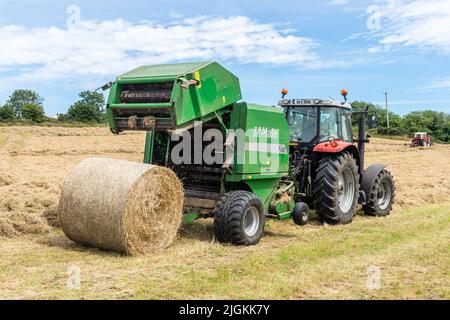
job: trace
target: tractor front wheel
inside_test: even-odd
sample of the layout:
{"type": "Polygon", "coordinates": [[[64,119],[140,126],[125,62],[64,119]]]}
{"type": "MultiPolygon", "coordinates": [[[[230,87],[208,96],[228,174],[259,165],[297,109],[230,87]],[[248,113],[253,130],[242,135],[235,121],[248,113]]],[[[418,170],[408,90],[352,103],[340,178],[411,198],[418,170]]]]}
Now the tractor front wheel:
{"type": "Polygon", "coordinates": [[[265,219],[263,204],[253,193],[245,191],[235,191],[226,194],[221,200],[217,208],[214,213],[214,226],[216,238],[223,243],[231,243],[244,246],[255,245],[259,242],[262,237],[264,231],[265,219]]]}
{"type": "Polygon", "coordinates": [[[357,164],[353,156],[348,153],[343,153],[336,156],[324,158],[320,162],[316,174],[314,189],[314,206],[318,215],[325,222],[331,224],[347,224],[352,222],[357,205],[359,189],[359,174],[357,164]]]}

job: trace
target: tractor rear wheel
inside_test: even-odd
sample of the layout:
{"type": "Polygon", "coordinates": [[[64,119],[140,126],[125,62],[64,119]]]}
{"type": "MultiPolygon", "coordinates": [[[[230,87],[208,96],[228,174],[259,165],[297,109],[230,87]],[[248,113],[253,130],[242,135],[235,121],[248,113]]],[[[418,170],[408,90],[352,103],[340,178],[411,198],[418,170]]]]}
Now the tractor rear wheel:
{"type": "Polygon", "coordinates": [[[377,177],[374,183],[366,205],[364,206],[364,210],[367,215],[376,216],[385,216],[389,215],[392,209],[395,197],[395,185],[394,180],[392,176],[387,170],[383,170],[377,177]]]}
{"type": "Polygon", "coordinates": [[[245,191],[235,191],[226,194],[221,200],[217,208],[214,213],[214,226],[216,238],[223,243],[231,242],[236,245],[245,245],[243,246],[255,245],[259,242],[264,232],[265,218],[263,204],[253,193],[245,191]]]}
{"type": "Polygon", "coordinates": [[[359,182],[359,173],[357,164],[353,156],[348,153],[343,153],[336,156],[325,158],[320,161],[316,174],[314,185],[314,206],[319,217],[325,222],[331,224],[347,224],[352,222],[358,200],[358,196],[360,187],[359,182]]]}

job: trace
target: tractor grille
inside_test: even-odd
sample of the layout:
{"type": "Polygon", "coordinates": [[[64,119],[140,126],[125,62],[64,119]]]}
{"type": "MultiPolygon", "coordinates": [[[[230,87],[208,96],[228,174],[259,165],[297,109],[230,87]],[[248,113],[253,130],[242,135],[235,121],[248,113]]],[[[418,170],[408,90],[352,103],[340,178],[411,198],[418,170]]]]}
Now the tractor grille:
{"type": "Polygon", "coordinates": [[[173,82],[164,82],[162,83],[156,83],[134,84],[126,84],[121,87],[120,100],[121,103],[133,104],[136,103],[169,103],[171,100],[174,84],[173,82]]]}

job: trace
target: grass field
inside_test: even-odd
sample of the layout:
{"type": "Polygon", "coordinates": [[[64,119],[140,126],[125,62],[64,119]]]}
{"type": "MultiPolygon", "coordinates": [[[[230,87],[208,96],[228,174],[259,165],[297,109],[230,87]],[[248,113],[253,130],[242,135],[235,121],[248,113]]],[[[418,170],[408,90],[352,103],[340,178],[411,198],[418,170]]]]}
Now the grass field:
{"type": "Polygon", "coordinates": [[[333,227],[320,225],[314,221],[302,229],[291,222],[268,221],[266,235],[259,246],[244,248],[220,245],[214,242],[211,221],[201,221],[183,226],[178,239],[167,252],[141,257],[130,258],[77,245],[66,238],[59,229],[50,227],[43,216],[47,212],[52,212],[57,204],[62,183],[70,168],[86,157],[103,156],[142,162],[144,136],[138,132],[113,137],[106,128],[1,127],[0,132],[0,298],[9,299],[70,299],[108,299],[121,298],[144,299],[212,298],[285,299],[356,299],[360,298],[379,299],[402,298],[450,299],[450,146],[437,146],[431,150],[410,149],[404,141],[376,139],[368,147],[368,163],[386,162],[395,177],[398,191],[397,204],[391,216],[380,219],[358,215],[352,225],[333,227]],[[380,269],[381,275],[381,286],[379,290],[369,290],[367,286],[368,270],[372,265],[380,269]],[[80,288],[67,286],[72,270],[80,270],[80,288]]]}

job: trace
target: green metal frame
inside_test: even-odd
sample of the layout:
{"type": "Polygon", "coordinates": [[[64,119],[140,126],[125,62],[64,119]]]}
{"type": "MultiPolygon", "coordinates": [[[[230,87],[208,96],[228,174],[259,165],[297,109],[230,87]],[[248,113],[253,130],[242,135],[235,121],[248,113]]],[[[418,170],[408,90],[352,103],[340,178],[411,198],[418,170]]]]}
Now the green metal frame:
{"type": "Polygon", "coordinates": [[[154,140],[155,134],[154,136],[154,131],[150,131],[146,133],[146,140],[144,152],[144,163],[147,164],[152,164],[153,160],[153,150],[154,140]]]}
{"type": "Polygon", "coordinates": [[[170,140],[170,134],[165,132],[153,131],[148,131],[146,134],[146,139],[144,153],[144,164],[155,164],[154,160],[155,144],[161,147],[164,154],[164,162],[159,165],[167,165],[168,163],[170,140]]]}

